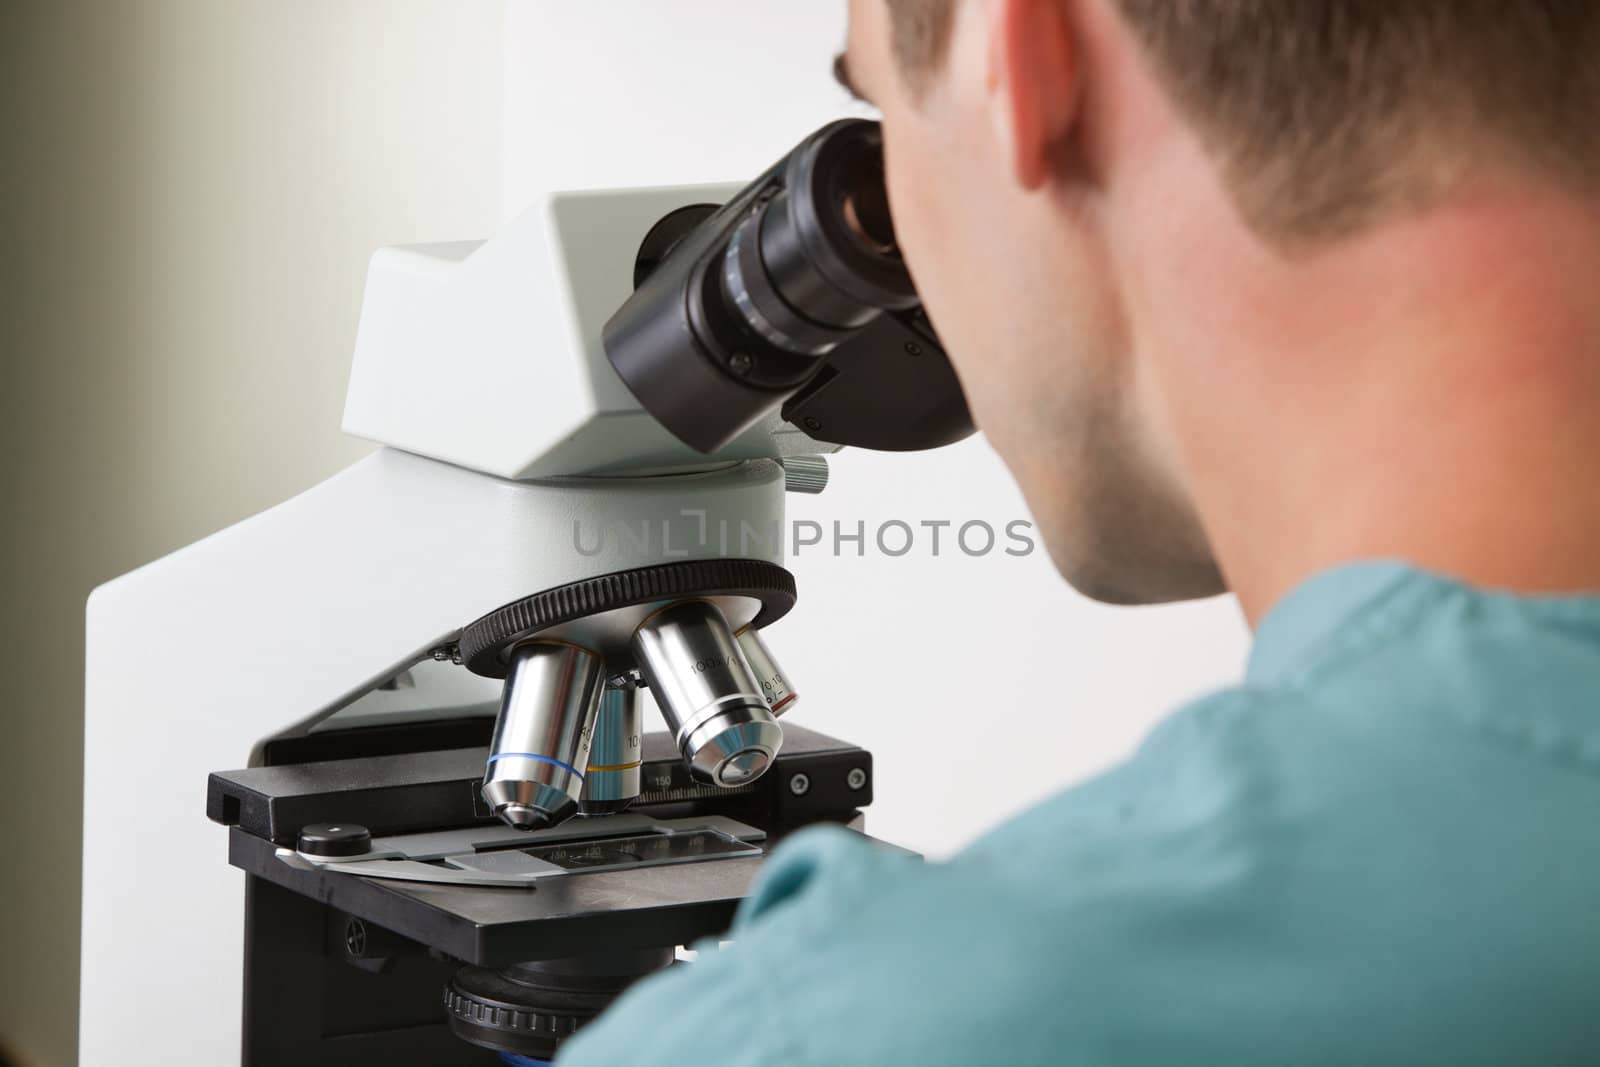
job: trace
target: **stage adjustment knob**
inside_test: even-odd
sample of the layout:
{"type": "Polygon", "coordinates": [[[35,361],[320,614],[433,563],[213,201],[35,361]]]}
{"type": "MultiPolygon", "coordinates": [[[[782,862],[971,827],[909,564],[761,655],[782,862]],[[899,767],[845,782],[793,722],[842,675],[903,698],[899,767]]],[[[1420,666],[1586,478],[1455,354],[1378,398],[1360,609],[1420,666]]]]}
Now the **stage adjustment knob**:
{"type": "Polygon", "coordinates": [[[364,855],[371,851],[371,833],[365,826],[351,823],[320,823],[307,825],[300,830],[297,846],[298,851],[309,856],[340,858],[364,855]]]}

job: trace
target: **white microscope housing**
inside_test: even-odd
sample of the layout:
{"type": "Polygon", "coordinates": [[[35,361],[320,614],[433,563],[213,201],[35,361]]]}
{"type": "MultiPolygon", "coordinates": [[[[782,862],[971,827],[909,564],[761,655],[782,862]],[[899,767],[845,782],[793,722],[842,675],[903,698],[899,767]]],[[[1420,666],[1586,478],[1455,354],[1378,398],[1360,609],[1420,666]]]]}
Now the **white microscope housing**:
{"type": "MultiPolygon", "coordinates": [[[[640,687],[654,698],[691,785],[681,794],[750,795],[783,748],[779,717],[796,693],[758,633],[792,608],[797,595],[784,560],[784,489],[819,490],[837,444],[901,451],[940,447],[973,432],[965,399],[901,258],[886,196],[879,125],[858,118],[825,124],[749,185],[554,193],[486,242],[380,250],[371,262],[343,427],[382,446],[375,454],[296,498],[95,590],[87,614],[82,1056],[85,1062],[155,1063],[186,1047],[194,1062],[225,1062],[240,1047],[241,885],[205,846],[196,793],[211,772],[252,753],[209,814],[230,827],[230,860],[283,835],[249,836],[237,815],[264,771],[293,793],[273,754],[360,728],[495,719],[485,765],[467,778],[486,810],[454,813],[469,836],[496,817],[519,842],[579,814],[615,816],[641,793],[640,687]]],[[[305,822],[284,863],[336,863],[373,844],[341,825],[305,822]]],[[[527,1035],[479,1033],[478,991],[458,992],[457,1037],[503,1051],[527,1035]]],[[[352,890],[302,871],[301,894],[321,901],[352,890]]],[[[307,776],[339,779],[332,756],[295,763],[307,776]]],[[[865,779],[856,768],[838,800],[851,809],[865,779]]],[[[600,893],[594,905],[607,923],[627,904],[600,893]]],[[[443,878],[425,860],[410,868],[413,882],[443,878]]],[[[391,763],[375,791],[406,771],[391,763]]],[[[650,875],[655,891],[676,875],[650,875]]]]}
{"type": "MultiPolygon", "coordinates": [[[[620,572],[733,558],[773,568],[783,559],[784,459],[834,451],[774,416],[712,456],[694,452],[644,413],[609,365],[601,344],[601,326],[631,291],[639,242],[653,222],[679,206],[729,200],[735,187],[711,186],[552,194],[488,241],[380,250],[371,263],[344,419],[344,429],[385,447],[304,494],[95,589],[87,611],[81,1058],[83,1063],[164,1064],[181,1048],[186,1062],[229,1063],[240,1048],[242,879],[215,856],[197,800],[208,773],[277,738],[453,707],[478,715],[501,699],[500,684],[452,665],[464,627],[518,598],[620,572]],[[148,966],[156,958],[186,960],[183,966],[148,966]]],[[[735,630],[754,620],[761,603],[731,595],[713,599],[735,630]]]]}

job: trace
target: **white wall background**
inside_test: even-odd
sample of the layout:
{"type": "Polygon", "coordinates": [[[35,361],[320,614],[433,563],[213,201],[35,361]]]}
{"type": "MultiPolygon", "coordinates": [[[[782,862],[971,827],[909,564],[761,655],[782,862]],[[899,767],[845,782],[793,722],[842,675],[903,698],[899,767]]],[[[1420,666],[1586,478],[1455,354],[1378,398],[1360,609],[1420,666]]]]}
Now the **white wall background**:
{"type": "MultiPolygon", "coordinates": [[[[94,585],[299,492],[368,450],[339,433],[339,418],[367,259],[375,246],[486,233],[497,210],[501,4],[434,0],[0,0],[0,455],[1,643],[0,720],[0,1046],[24,1067],[67,1067],[77,1060],[84,597],[94,585]]],[[[141,1049],[139,1034],[128,1034],[129,1052],[187,1066],[185,1049],[141,1049]]],[[[137,796],[88,815],[103,826],[137,815],[137,796]]],[[[203,780],[156,784],[192,799],[202,835],[203,780]]],[[[183,922],[182,886],[174,886],[170,912],[129,922],[183,922]]],[[[224,863],[224,836],[208,841],[224,863]]]]}
{"type": "MultiPolygon", "coordinates": [[[[790,497],[791,516],[851,532],[863,521],[869,539],[865,557],[831,555],[831,543],[803,550],[794,563],[801,604],[768,636],[803,693],[796,720],[867,747],[876,755],[878,797],[868,818],[873,832],[934,854],[948,853],[994,822],[1125,755],[1156,720],[1187,698],[1238,677],[1245,653],[1246,632],[1232,600],[1156,609],[1111,609],[1078,598],[1058,579],[1041,548],[1028,557],[962,555],[947,530],[939,557],[925,539],[903,558],[885,558],[871,542],[880,523],[986,520],[998,529],[1027,514],[1001,463],[980,438],[939,452],[905,456],[847,452],[835,459],[833,485],[820,497],[790,497]]],[[[502,216],[512,217],[542,189],[751,179],[814,127],[840,114],[863,113],[831,81],[831,62],[846,36],[843,0],[800,4],[779,0],[624,0],[579,4],[512,0],[506,25],[502,216]]]]}

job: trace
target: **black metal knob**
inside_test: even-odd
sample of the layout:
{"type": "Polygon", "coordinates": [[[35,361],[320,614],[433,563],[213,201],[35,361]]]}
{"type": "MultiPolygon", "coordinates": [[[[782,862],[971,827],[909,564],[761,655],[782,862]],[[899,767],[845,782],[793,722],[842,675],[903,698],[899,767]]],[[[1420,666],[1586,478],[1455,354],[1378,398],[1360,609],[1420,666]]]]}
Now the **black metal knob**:
{"type": "Polygon", "coordinates": [[[323,823],[304,826],[300,832],[297,845],[298,851],[307,855],[323,857],[349,857],[363,855],[371,851],[371,833],[366,827],[351,823],[323,823]]]}

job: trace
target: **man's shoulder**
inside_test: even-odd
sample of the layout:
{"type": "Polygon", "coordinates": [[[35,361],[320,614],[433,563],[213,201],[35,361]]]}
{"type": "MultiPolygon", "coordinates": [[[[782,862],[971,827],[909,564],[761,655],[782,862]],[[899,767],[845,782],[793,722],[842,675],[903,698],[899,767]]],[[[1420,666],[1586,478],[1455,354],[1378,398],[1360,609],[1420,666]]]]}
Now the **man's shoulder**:
{"type": "Polygon", "coordinates": [[[967,854],[987,854],[1012,848],[1019,839],[1045,838],[1061,843],[1062,847],[1098,849],[1103,840],[1122,850],[1134,838],[1186,834],[1221,823],[1244,824],[1271,818],[1302,762],[1321,759],[1347,730],[1328,709],[1295,690],[1241,686],[1218,691],[1189,703],[1163,720],[1129,758],[1090,780],[1055,795],[975,842],[967,854]]]}
{"type": "Polygon", "coordinates": [[[1582,815],[1600,801],[1600,782],[1537,762],[1467,731],[1394,729],[1293,688],[1249,687],[1219,692],[1178,711],[1125,764],[1030,811],[946,863],[916,863],[842,831],[811,833],[777,853],[735,931],[738,943],[681,973],[645,983],[574,1049],[573,1064],[598,1063],[645,1040],[685,1057],[715,1043],[715,1064],[795,1067],[841,1063],[1184,1064],[1560,1062],[1563,1052],[1600,1052],[1600,1023],[1575,991],[1600,985],[1600,928],[1590,919],[1600,871],[1582,815]],[[759,1036],[734,1024],[760,1017],[759,1036]]]}
{"type": "Polygon", "coordinates": [[[1035,893],[1044,912],[1071,916],[1076,927],[1110,899],[1158,914],[1234,931],[1239,947],[1269,928],[1290,945],[1306,930],[1341,931],[1346,939],[1317,942],[1331,968],[1347,943],[1409,944],[1419,961],[1434,947],[1447,957],[1459,929],[1473,929],[1476,945],[1492,956],[1503,934],[1516,952],[1551,949],[1577,925],[1590,928],[1584,898],[1600,892],[1600,854],[1588,846],[1590,812],[1600,801],[1600,720],[1575,725],[1552,700],[1512,704],[1461,692],[1470,663],[1453,678],[1412,669],[1387,689],[1382,676],[1342,679],[1320,691],[1300,685],[1246,685],[1219,691],[1184,706],[1163,722],[1128,760],[1088,783],[1065,790],[974,843],[954,862],[984,869],[992,880],[1035,893]],[[1536,940],[1526,936],[1506,901],[1538,899],[1549,920],[1536,940]]]}
{"type": "Polygon", "coordinates": [[[812,833],[778,851],[739,920],[736,945],[681,972],[646,982],[574,1049],[573,1065],[608,1062],[647,1041],[667,1058],[767,1067],[853,1063],[1176,1064],[1592,1062],[1600,1058],[1600,1024],[1587,993],[1600,984],[1599,853],[1593,846],[1592,813],[1600,809],[1600,726],[1591,695],[1600,679],[1600,602],[1553,604],[1499,599],[1406,574],[1380,573],[1360,595],[1300,601],[1307,627],[1281,627],[1249,684],[1208,695],[1173,713],[1126,762],[1006,823],[949,862],[918,864],[842,831],[812,833]],[[752,1012],[765,1021],[757,1034],[744,1027],[752,1012]]]}
{"type": "Polygon", "coordinates": [[[1004,890],[1012,902],[1003,928],[1031,927],[1018,943],[1046,966],[1046,982],[1089,983],[1093,1011],[1071,1023],[1080,1036],[1146,1049],[1119,1062],[1338,1062],[1338,1049],[1365,1049],[1367,1062],[1511,1062],[1519,1047],[1535,1062],[1561,1048],[1600,1054],[1600,1026],[1572,1001],[1573,992],[1600,982],[1600,931],[1589,904],[1600,891],[1600,862],[1586,815],[1600,802],[1599,748],[1588,750],[1561,730],[1497,731],[1489,721],[1443,713],[1407,696],[1384,707],[1381,686],[1361,684],[1318,693],[1294,686],[1244,686],[1206,696],[1170,716],[1129,760],[1096,780],[1063,792],[978,842],[954,862],[1004,890]],[[1150,999],[1182,975],[1182,1004],[1151,1005],[1150,999]]]}

